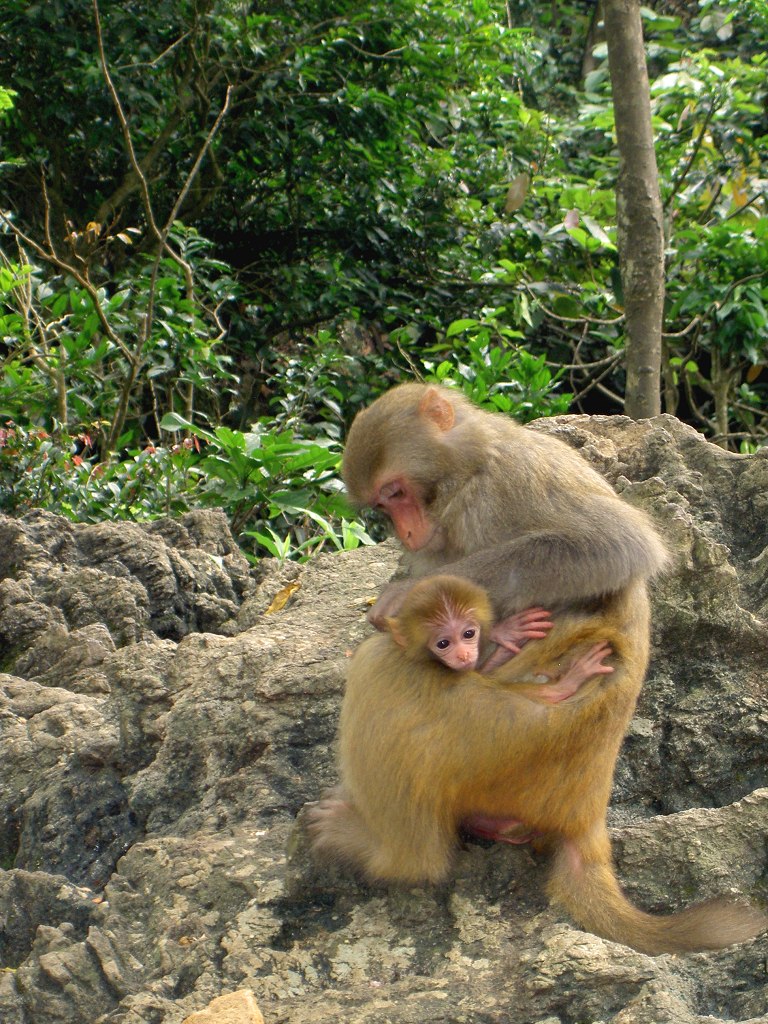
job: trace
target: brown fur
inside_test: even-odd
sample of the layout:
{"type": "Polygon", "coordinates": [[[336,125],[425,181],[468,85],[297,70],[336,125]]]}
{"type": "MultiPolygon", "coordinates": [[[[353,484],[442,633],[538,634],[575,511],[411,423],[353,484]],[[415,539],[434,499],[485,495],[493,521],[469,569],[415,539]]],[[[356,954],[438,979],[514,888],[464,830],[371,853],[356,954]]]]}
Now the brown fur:
{"type": "Polygon", "coordinates": [[[361,502],[376,502],[381,485],[399,477],[438,527],[431,541],[412,558],[418,576],[438,570],[471,578],[489,588],[497,616],[537,603],[562,609],[548,638],[529,643],[520,654],[486,678],[475,672],[451,673],[436,663],[415,665],[388,635],[375,635],[362,644],[351,661],[340,726],[341,787],[311,811],[310,829],[316,851],[352,864],[371,879],[409,883],[441,880],[449,872],[459,824],[474,815],[517,820],[549,837],[554,853],[548,893],[584,927],[648,953],[717,948],[750,938],[768,926],[764,914],[718,901],[664,917],[653,917],[632,906],[618,888],[605,818],[616,758],[647,668],[650,618],[645,581],[665,563],[665,549],[645,515],[622,501],[574,451],[550,437],[529,432],[505,418],[479,412],[456,393],[409,384],[388,393],[357,417],[349,436],[343,471],[352,497],[361,502]],[[529,675],[559,675],[575,655],[602,640],[613,648],[613,675],[590,678],[573,697],[555,705],[540,703],[529,675]]]}
{"type": "Polygon", "coordinates": [[[536,604],[552,608],[576,607],[626,586],[632,579],[648,579],[665,565],[667,552],[646,514],[624,502],[575,450],[556,438],[528,430],[507,417],[477,410],[457,391],[409,383],[393,389],[357,416],[348,435],[342,471],[352,500],[363,505],[371,503],[380,482],[405,471],[422,493],[430,516],[441,528],[433,544],[409,557],[413,576],[423,576],[437,571],[472,579],[491,594],[497,619],[536,604]],[[454,424],[446,429],[445,410],[436,416],[434,394],[450,408],[454,424]]]}
{"type": "Polygon", "coordinates": [[[435,625],[444,622],[449,618],[471,617],[483,634],[487,634],[492,621],[492,612],[486,591],[463,578],[443,575],[436,575],[419,581],[409,590],[397,616],[384,621],[386,626],[408,658],[418,662],[434,660],[428,646],[435,625]]]}

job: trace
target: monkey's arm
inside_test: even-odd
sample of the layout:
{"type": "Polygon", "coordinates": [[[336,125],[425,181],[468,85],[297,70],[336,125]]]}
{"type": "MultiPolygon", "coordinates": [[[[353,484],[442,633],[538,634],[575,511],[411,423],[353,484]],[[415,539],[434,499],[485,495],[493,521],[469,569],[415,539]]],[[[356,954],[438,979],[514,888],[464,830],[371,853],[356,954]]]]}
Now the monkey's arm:
{"type": "MultiPolygon", "coordinates": [[[[550,704],[557,704],[579,693],[588,682],[592,683],[592,690],[599,683],[599,677],[609,675],[615,672],[613,666],[605,664],[605,659],[611,656],[612,651],[608,643],[598,643],[583,652],[574,656],[565,671],[554,677],[543,672],[529,682],[524,679],[506,685],[519,695],[550,704]]],[[[583,689],[582,697],[586,696],[588,689],[583,689]]]]}
{"type": "MultiPolygon", "coordinates": [[[[580,511],[574,510],[573,529],[530,531],[510,540],[489,546],[459,560],[439,566],[441,572],[463,576],[485,587],[493,595],[499,616],[527,606],[540,604],[551,606],[553,595],[566,604],[597,597],[620,590],[634,579],[646,579],[661,569],[666,561],[666,549],[642,513],[613,496],[591,494],[580,511]]],[[[414,564],[417,573],[421,567],[416,557],[414,564]]]]}
{"type": "Polygon", "coordinates": [[[539,607],[533,607],[507,617],[493,625],[489,632],[489,640],[503,647],[512,655],[519,654],[522,648],[529,640],[544,639],[553,625],[549,611],[539,607]]]}
{"type": "MultiPolygon", "coordinates": [[[[637,584],[607,599],[599,613],[587,614],[572,613],[557,616],[547,637],[527,644],[519,654],[503,665],[488,672],[483,667],[482,676],[495,684],[508,688],[518,694],[536,698],[541,693],[541,684],[537,682],[542,676],[561,681],[581,659],[595,653],[596,645],[608,645],[613,655],[612,665],[617,668],[631,664],[635,676],[642,680],[648,656],[648,601],[644,586],[637,584]]],[[[580,698],[586,697],[593,689],[612,685],[611,677],[600,669],[580,687],[580,698]]],[[[608,655],[605,651],[598,659],[599,664],[608,655]]]]}
{"type": "Polygon", "coordinates": [[[518,654],[529,640],[543,639],[554,626],[549,611],[542,608],[530,608],[497,622],[488,632],[488,642],[497,645],[480,665],[479,670],[486,674],[493,669],[502,665],[518,654]]]}
{"type": "Polygon", "coordinates": [[[366,616],[369,623],[378,630],[384,632],[388,629],[387,620],[395,617],[399,614],[405,597],[414,580],[394,582],[387,584],[377,598],[374,605],[369,609],[366,616]]]}

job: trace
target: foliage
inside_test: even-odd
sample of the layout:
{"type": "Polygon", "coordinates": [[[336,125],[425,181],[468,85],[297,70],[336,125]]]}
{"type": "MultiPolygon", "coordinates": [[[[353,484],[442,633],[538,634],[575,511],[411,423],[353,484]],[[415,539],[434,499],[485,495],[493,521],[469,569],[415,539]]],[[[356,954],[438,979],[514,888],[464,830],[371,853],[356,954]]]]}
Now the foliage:
{"type": "MultiPolygon", "coordinates": [[[[504,28],[486,0],[459,9],[447,2],[377,1],[361,6],[342,1],[301,0],[271,8],[205,0],[157,4],[148,9],[101,0],[104,36],[124,106],[137,114],[130,121],[136,147],[152,180],[157,209],[167,211],[212,115],[222,105],[226,81],[233,86],[235,102],[196,188],[181,210],[236,263],[248,261],[248,282],[258,298],[250,309],[261,330],[322,319],[361,305],[380,316],[402,300],[415,279],[423,289],[445,246],[459,243],[465,218],[476,216],[465,200],[492,188],[498,198],[521,155],[518,95],[507,87],[511,57],[524,46],[527,30],[504,28]]],[[[73,0],[59,0],[54,4],[11,4],[0,28],[0,78],[11,77],[19,92],[14,124],[19,130],[7,140],[23,166],[6,180],[25,223],[41,223],[38,165],[57,164],[57,182],[49,187],[54,222],[102,222],[115,209],[129,225],[143,222],[137,181],[123,181],[121,141],[99,73],[87,11],[73,0]],[[22,71],[1,54],[28,53],[22,71]],[[47,81],[42,103],[36,83],[47,81]],[[70,60],[55,59],[69,49],[70,60]]],[[[445,303],[445,287],[436,290],[432,302],[445,303]]]]}
{"type": "Polygon", "coordinates": [[[218,317],[221,306],[234,297],[235,287],[226,265],[210,256],[210,244],[194,231],[178,225],[170,236],[185,265],[195,267],[198,288],[190,293],[185,272],[179,261],[166,256],[157,262],[143,254],[122,269],[109,286],[94,287],[65,273],[52,279],[22,253],[16,262],[5,258],[0,268],[0,336],[6,353],[0,368],[0,416],[50,426],[55,419],[66,431],[95,431],[98,450],[134,445],[144,439],[148,415],[155,421],[149,435],[158,437],[158,409],[192,411],[197,407],[214,417],[220,410],[221,394],[234,378],[228,368],[229,359],[221,349],[221,325],[218,317]],[[123,400],[126,406],[119,432],[115,429],[115,411],[123,400]],[[143,345],[138,342],[149,316],[151,325],[143,345]]]}
{"type": "Polygon", "coordinates": [[[478,406],[511,415],[523,423],[542,416],[567,412],[573,396],[567,393],[555,393],[561,373],[552,374],[544,355],[536,356],[520,346],[521,332],[506,327],[499,319],[505,310],[489,311],[483,320],[467,319],[456,321],[447,328],[445,343],[430,347],[426,352],[444,356],[439,363],[425,359],[426,381],[457,386],[478,406]],[[446,347],[450,340],[453,346],[446,347]]]}
{"type": "Polygon", "coordinates": [[[360,524],[349,521],[351,511],[341,491],[339,476],[341,449],[337,443],[300,439],[285,431],[269,430],[262,422],[247,434],[221,426],[212,431],[198,429],[182,418],[170,413],[163,421],[164,430],[191,430],[201,446],[201,458],[193,464],[190,471],[199,481],[196,499],[199,504],[224,508],[231,520],[233,532],[255,540],[262,549],[279,558],[303,556],[310,552],[315,553],[328,543],[337,549],[350,549],[372,542],[360,524]]]}
{"type": "Polygon", "coordinates": [[[248,271],[267,298],[257,306],[260,319],[285,327],[337,316],[339,311],[359,308],[389,324],[410,301],[413,287],[435,311],[456,300],[445,273],[454,269],[443,253],[454,253],[484,205],[472,197],[492,189],[499,198],[520,156],[506,143],[520,139],[519,97],[507,88],[510,55],[525,45],[525,30],[505,31],[487,2],[459,7],[444,0],[429,4],[399,1],[361,5],[323,5],[322,32],[316,27],[320,9],[309,3],[274,13],[249,26],[263,49],[269,72],[264,81],[256,80],[249,95],[254,115],[237,127],[248,145],[232,144],[231,180],[253,197],[247,208],[221,210],[234,237],[252,236],[260,253],[248,271]]]}
{"type": "Polygon", "coordinates": [[[270,393],[269,406],[273,422],[283,429],[297,431],[309,437],[325,438],[341,442],[345,428],[358,409],[370,403],[386,388],[398,382],[399,370],[391,343],[379,352],[371,339],[354,329],[353,324],[335,332],[326,328],[291,346],[289,350],[273,357],[272,375],[266,384],[270,393]]]}
{"type": "Polygon", "coordinates": [[[81,434],[75,437],[62,433],[53,436],[41,428],[29,428],[7,420],[0,430],[0,511],[17,515],[34,508],[42,507],[76,521],[95,522],[106,519],[145,520],[168,514],[176,514],[190,509],[189,492],[192,482],[189,473],[189,446],[168,449],[155,447],[126,452],[121,461],[99,462],[93,458],[93,441],[89,435],[81,434]]]}
{"type": "Polygon", "coordinates": [[[482,320],[466,318],[452,323],[427,345],[417,324],[404,327],[391,332],[380,345],[349,330],[337,333],[325,330],[295,346],[281,360],[271,384],[276,390],[270,404],[274,423],[288,429],[299,430],[312,437],[341,440],[346,426],[358,410],[405,377],[459,387],[475,404],[514,416],[521,421],[567,412],[573,395],[559,392],[561,372],[552,372],[544,354],[534,355],[520,344],[524,334],[503,323],[504,309],[486,310],[482,320]]]}
{"type": "MultiPolygon", "coordinates": [[[[74,517],[150,516],[203,503],[226,506],[245,544],[281,557],[366,541],[338,494],[338,446],[355,411],[401,378],[450,382],[484,406],[527,419],[568,410],[615,411],[622,409],[623,304],[616,249],[616,147],[605,46],[592,38],[594,5],[390,0],[238,4],[231,0],[162,0],[147,4],[7,1],[0,27],[0,419],[6,425],[0,457],[5,508],[52,507],[74,517]]],[[[766,438],[766,142],[768,9],[762,0],[704,0],[643,8],[668,239],[665,404],[722,444],[751,450],[766,438]]]]}
{"type": "MultiPolygon", "coordinates": [[[[71,226],[78,230],[88,222],[107,223],[122,215],[122,224],[136,224],[141,212],[137,183],[129,182],[123,136],[99,65],[92,5],[70,0],[5,0],[0,28],[0,81],[16,90],[15,104],[4,141],[4,154],[14,156],[18,166],[7,171],[4,183],[10,201],[2,205],[17,211],[24,226],[41,225],[44,211],[40,195],[41,168],[48,168],[51,227],[57,239],[71,226]]],[[[214,102],[223,95],[223,88],[208,98],[204,84],[211,68],[204,55],[215,61],[217,54],[211,17],[215,5],[205,0],[159,0],[152,5],[106,1],[99,6],[111,66],[118,69],[119,89],[125,109],[132,112],[131,125],[148,173],[159,160],[164,164],[158,205],[166,214],[171,208],[179,179],[183,181],[214,102]]]]}
{"type": "MultiPolygon", "coordinates": [[[[111,519],[143,521],[182,513],[196,507],[223,507],[248,554],[302,559],[326,546],[345,551],[372,542],[362,525],[353,520],[338,478],[340,447],[293,438],[290,434],[260,427],[248,434],[221,427],[212,432],[201,430],[174,445],[127,452],[120,460],[97,461],[92,440],[87,434],[52,436],[40,428],[27,428],[8,421],[0,429],[0,511],[17,515],[39,506],[79,522],[95,522],[111,519]]],[[[163,428],[172,432],[191,426],[179,416],[169,414],[163,428]]]]}
{"type": "Polygon", "coordinates": [[[768,360],[768,225],[765,220],[735,218],[707,227],[695,224],[677,234],[678,277],[670,291],[669,321],[690,324],[691,328],[671,350],[670,363],[675,372],[675,385],[684,387],[689,405],[704,424],[714,421],[720,439],[735,435],[743,439],[742,450],[753,450],[757,438],[766,436],[765,410],[768,385],[761,379],[768,360]]]}
{"type": "MultiPolygon", "coordinates": [[[[521,333],[520,348],[546,355],[551,367],[567,364],[575,405],[585,409],[621,408],[622,300],[615,246],[615,149],[605,46],[593,49],[591,70],[580,79],[593,6],[509,0],[504,13],[484,0],[465,6],[409,0],[362,5],[299,0],[273,8],[203,0],[157,4],[146,11],[104,0],[100,5],[106,50],[137,150],[151,176],[152,202],[166,212],[230,84],[234,102],[180,211],[233,267],[239,283],[226,320],[226,367],[242,381],[244,367],[257,366],[253,387],[232,380],[232,395],[207,376],[201,406],[185,408],[179,383],[171,404],[150,385],[138,390],[136,404],[153,421],[170,409],[241,427],[269,412],[295,427],[305,415],[310,432],[348,420],[348,407],[371,397],[379,381],[420,366],[418,350],[460,319],[482,320],[486,308],[499,309],[499,326],[521,333]],[[343,322],[376,323],[380,337],[407,326],[414,344],[384,342],[375,353],[348,351],[341,363],[325,359],[317,331],[341,332],[343,322]],[[310,368],[311,350],[321,365],[310,368]]],[[[661,175],[670,225],[670,308],[681,312],[678,232],[730,219],[739,203],[760,215],[765,145],[764,5],[705,2],[686,21],[645,8],[661,175]]],[[[0,75],[18,93],[5,149],[18,165],[3,177],[20,224],[39,225],[44,211],[39,194],[39,164],[58,167],[56,182],[49,173],[50,218],[82,240],[94,209],[136,227],[139,247],[149,231],[136,177],[126,172],[121,139],[100,72],[90,15],[72,0],[51,4],[10,4],[1,28],[0,75]],[[23,69],[1,54],[27,53],[23,69]],[[70,61],[55,59],[67,47],[70,61]],[[45,76],[44,97],[35,86],[45,76]]],[[[106,228],[91,261],[110,297],[136,272],[106,228]]],[[[688,398],[667,375],[667,402],[685,416],[711,418],[705,408],[687,409],[688,398]]],[[[163,369],[142,359],[137,380],[150,381],[163,369]]],[[[180,353],[164,353],[168,378],[173,380],[180,353]]],[[[202,336],[196,328],[178,341],[178,350],[202,336]]],[[[689,327],[677,320],[667,325],[672,336],[689,327]]],[[[670,359],[686,355],[670,338],[670,359]]]]}
{"type": "MultiPolygon", "coordinates": [[[[758,380],[762,367],[768,360],[766,248],[764,179],[766,72],[766,54],[722,58],[712,50],[702,50],[672,63],[655,84],[657,128],[669,160],[664,170],[667,183],[666,207],[670,220],[667,302],[668,411],[678,411],[681,405],[723,445],[746,438],[746,450],[768,434],[768,423],[760,410],[766,396],[765,385],[758,380]],[[680,366],[690,368],[680,376],[675,369],[680,366]]],[[[732,28],[732,22],[717,19],[712,25],[732,28]]]]}
{"type": "MultiPolygon", "coordinates": [[[[743,5],[706,1],[684,26],[679,18],[644,9],[652,78],[651,87],[659,169],[668,235],[665,408],[694,422],[722,444],[754,444],[768,432],[760,371],[766,360],[766,334],[762,306],[765,299],[765,266],[756,241],[753,261],[744,257],[765,213],[766,144],[765,4],[755,3],[747,14],[743,5]]],[[[557,145],[533,182],[531,201],[515,217],[523,231],[510,237],[504,257],[491,272],[498,281],[531,292],[532,316],[554,337],[546,347],[556,362],[569,360],[577,401],[593,384],[619,407],[623,378],[612,367],[622,348],[622,298],[614,251],[616,157],[605,46],[595,48],[596,62],[571,106],[565,104],[553,132],[557,145]],[[524,235],[542,240],[525,248],[524,235]],[[601,381],[607,367],[611,389],[601,381]],[[582,250],[583,267],[577,265],[577,250],[582,250]]],[[[562,82],[558,89],[561,101],[568,92],[562,82]]]]}
{"type": "Polygon", "coordinates": [[[16,95],[15,91],[0,86],[0,117],[13,108],[13,100],[16,95]]]}

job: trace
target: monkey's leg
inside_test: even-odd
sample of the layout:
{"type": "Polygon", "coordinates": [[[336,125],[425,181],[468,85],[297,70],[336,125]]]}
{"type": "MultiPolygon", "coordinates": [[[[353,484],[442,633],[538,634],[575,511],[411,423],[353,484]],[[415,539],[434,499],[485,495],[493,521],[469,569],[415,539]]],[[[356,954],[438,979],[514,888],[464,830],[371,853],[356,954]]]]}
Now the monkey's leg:
{"type": "Polygon", "coordinates": [[[335,787],[307,810],[307,827],[314,852],[319,858],[343,862],[364,871],[373,845],[373,838],[359,814],[340,787],[335,787]]]}
{"type": "Polygon", "coordinates": [[[382,881],[416,884],[425,882],[436,883],[444,880],[449,873],[457,844],[455,819],[442,816],[432,801],[414,799],[399,804],[394,798],[385,808],[378,807],[368,808],[371,818],[371,837],[375,827],[375,839],[369,854],[365,870],[369,878],[382,881]]]}
{"type": "Polygon", "coordinates": [[[441,881],[449,872],[455,845],[454,830],[441,825],[432,810],[409,807],[406,811],[407,822],[401,814],[397,821],[388,819],[387,808],[379,808],[376,833],[372,830],[354,805],[340,788],[333,791],[308,810],[307,819],[313,850],[319,857],[343,862],[360,871],[371,881],[401,882],[412,883],[441,881]]]}

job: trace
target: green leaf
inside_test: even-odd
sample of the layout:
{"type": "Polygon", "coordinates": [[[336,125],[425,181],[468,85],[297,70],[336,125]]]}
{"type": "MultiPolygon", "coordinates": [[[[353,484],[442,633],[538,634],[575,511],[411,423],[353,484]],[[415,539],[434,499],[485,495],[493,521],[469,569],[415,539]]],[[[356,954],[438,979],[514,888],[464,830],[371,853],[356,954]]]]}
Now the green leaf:
{"type": "Polygon", "coordinates": [[[449,325],[446,332],[446,337],[449,338],[453,337],[458,334],[462,333],[479,325],[479,321],[467,318],[467,319],[456,320],[449,325]]]}

